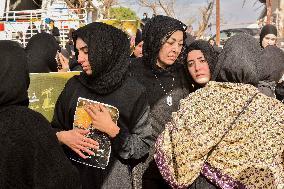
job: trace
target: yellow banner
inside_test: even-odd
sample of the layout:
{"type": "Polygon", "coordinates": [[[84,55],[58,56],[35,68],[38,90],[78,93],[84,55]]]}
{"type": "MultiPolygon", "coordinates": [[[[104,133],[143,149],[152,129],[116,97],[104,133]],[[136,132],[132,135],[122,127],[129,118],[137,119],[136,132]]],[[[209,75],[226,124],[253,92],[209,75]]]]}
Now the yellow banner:
{"type": "Polygon", "coordinates": [[[113,26],[124,31],[126,33],[131,37],[137,36],[136,35],[136,34],[138,27],[139,21],[135,20],[124,20],[108,19],[102,19],[104,20],[99,20],[99,22],[102,22],[113,26]]]}
{"type": "Polygon", "coordinates": [[[75,75],[79,75],[81,73],[79,72],[56,72],[52,73],[31,73],[30,76],[30,85],[28,90],[29,100],[30,103],[28,107],[40,113],[50,121],[51,121],[53,116],[54,112],[55,105],[58,97],[64,88],[65,85],[68,80],[75,75]]]}

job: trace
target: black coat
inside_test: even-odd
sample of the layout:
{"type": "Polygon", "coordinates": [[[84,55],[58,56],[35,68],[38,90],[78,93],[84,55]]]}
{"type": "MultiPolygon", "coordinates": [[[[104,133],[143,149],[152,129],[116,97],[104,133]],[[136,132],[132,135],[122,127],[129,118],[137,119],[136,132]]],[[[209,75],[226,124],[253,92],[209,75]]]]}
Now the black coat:
{"type": "Polygon", "coordinates": [[[19,188],[23,189],[38,188],[42,188],[55,189],[59,188],[66,189],[77,189],[81,188],[78,171],[72,165],[65,155],[60,146],[56,136],[47,120],[40,114],[23,106],[7,106],[0,108],[0,148],[1,152],[0,165],[0,188],[11,189],[19,188]]]}
{"type": "Polygon", "coordinates": [[[79,176],[77,171],[68,160],[60,146],[55,134],[52,129],[48,121],[41,115],[28,108],[28,95],[27,91],[29,84],[29,78],[27,61],[25,52],[16,42],[6,41],[0,41],[1,56],[0,57],[0,79],[1,83],[0,92],[0,151],[1,155],[0,162],[0,188],[10,189],[19,188],[23,189],[38,188],[42,188],[55,189],[59,188],[74,189],[80,188],[79,176]]]}
{"type": "MultiPolygon", "coordinates": [[[[152,141],[151,136],[151,129],[148,117],[149,115],[149,108],[144,90],[134,78],[127,78],[120,88],[117,89],[111,93],[105,95],[101,95],[90,91],[80,83],[79,79],[76,76],[68,81],[56,104],[54,118],[52,122],[53,127],[64,130],[69,130],[73,128],[73,123],[76,104],[78,97],[86,98],[114,106],[119,110],[118,126],[120,127],[120,132],[112,141],[112,150],[109,164],[105,170],[97,168],[91,168],[80,164],[74,163],[80,172],[83,184],[83,188],[131,188],[131,181],[130,166],[131,160],[136,160],[142,157],[148,153],[150,145],[152,141]]],[[[66,153],[72,153],[70,149],[66,147],[66,153]]]]}
{"type": "MultiPolygon", "coordinates": [[[[156,64],[159,52],[164,42],[164,40],[170,37],[172,33],[178,30],[183,32],[184,40],[186,39],[185,32],[186,26],[178,20],[165,16],[158,15],[150,20],[145,26],[142,34],[143,46],[143,57],[132,61],[130,68],[131,75],[136,78],[146,89],[147,95],[151,110],[151,123],[153,131],[153,137],[157,137],[164,129],[165,124],[170,120],[172,112],[177,111],[180,99],[186,97],[189,93],[189,85],[186,79],[186,74],[183,65],[177,63],[165,69],[162,69],[156,66],[156,64]],[[167,103],[168,96],[172,96],[172,104],[170,107],[167,103]]],[[[165,188],[169,187],[165,182],[160,174],[158,169],[154,161],[153,156],[155,148],[153,146],[150,151],[149,156],[145,162],[135,167],[133,172],[134,176],[134,183],[137,188],[143,187],[144,188],[165,188]]]]}

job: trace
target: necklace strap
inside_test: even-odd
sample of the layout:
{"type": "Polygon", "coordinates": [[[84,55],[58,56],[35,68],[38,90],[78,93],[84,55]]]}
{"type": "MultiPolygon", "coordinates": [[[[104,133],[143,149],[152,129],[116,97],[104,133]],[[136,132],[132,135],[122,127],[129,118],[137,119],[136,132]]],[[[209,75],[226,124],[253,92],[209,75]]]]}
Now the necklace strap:
{"type": "MultiPolygon", "coordinates": [[[[167,93],[164,87],[161,82],[161,81],[154,72],[152,69],[152,71],[156,79],[159,83],[160,86],[163,90],[166,95],[168,95],[168,91],[167,93]]],[[[172,81],[171,90],[169,92],[170,97],[173,90],[175,79],[173,76],[172,81]]]]}

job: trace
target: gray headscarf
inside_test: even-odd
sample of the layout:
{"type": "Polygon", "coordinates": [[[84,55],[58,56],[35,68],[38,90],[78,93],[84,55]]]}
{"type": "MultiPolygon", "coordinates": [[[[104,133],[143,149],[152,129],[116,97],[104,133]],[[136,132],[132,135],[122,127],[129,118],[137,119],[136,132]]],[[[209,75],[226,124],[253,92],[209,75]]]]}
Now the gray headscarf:
{"type": "Polygon", "coordinates": [[[255,86],[257,85],[259,80],[258,76],[257,65],[259,61],[259,58],[261,54],[261,49],[257,40],[251,36],[247,34],[237,34],[229,39],[226,43],[223,49],[218,58],[218,61],[214,71],[212,79],[216,81],[251,84],[255,86]]]}

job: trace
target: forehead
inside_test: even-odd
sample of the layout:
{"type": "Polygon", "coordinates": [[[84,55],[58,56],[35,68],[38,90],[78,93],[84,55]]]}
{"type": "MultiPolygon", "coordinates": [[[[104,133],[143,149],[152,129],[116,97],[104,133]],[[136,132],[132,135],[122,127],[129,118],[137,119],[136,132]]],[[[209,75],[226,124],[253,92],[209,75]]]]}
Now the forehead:
{"type": "Polygon", "coordinates": [[[183,40],[183,32],[179,30],[177,31],[175,31],[169,38],[169,39],[182,40],[183,40]]]}
{"type": "Polygon", "coordinates": [[[264,36],[266,37],[264,38],[275,38],[278,37],[273,34],[268,34],[264,36]]]}
{"type": "Polygon", "coordinates": [[[87,45],[81,38],[77,38],[76,43],[76,48],[79,49],[85,47],[87,47],[87,45]]]}
{"type": "Polygon", "coordinates": [[[200,51],[202,50],[193,50],[189,52],[187,56],[187,58],[188,60],[198,58],[204,58],[204,56],[202,52],[200,51]]]}

